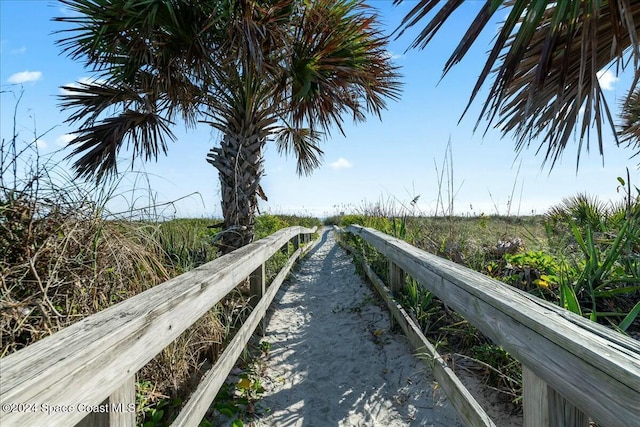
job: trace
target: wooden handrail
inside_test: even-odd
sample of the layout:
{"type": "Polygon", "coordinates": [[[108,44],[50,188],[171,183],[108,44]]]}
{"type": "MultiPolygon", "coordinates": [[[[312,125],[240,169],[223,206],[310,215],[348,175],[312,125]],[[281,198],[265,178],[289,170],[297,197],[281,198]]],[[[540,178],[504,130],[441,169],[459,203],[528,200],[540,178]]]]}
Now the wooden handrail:
{"type": "Polygon", "coordinates": [[[484,334],[500,345],[523,364],[525,400],[534,398],[534,403],[525,401],[525,425],[583,425],[587,420],[567,421],[571,417],[582,417],[570,414],[572,405],[606,427],[626,427],[640,424],[640,345],[637,341],[567,311],[543,300],[474,271],[416,248],[405,242],[369,228],[353,225],[345,230],[359,236],[390,260],[395,265],[463,316],[484,334]]]}
{"type": "MultiPolygon", "coordinates": [[[[86,409],[103,404],[108,397],[120,394],[130,394],[133,375],[239,284],[257,270],[273,255],[291,240],[299,241],[299,236],[315,233],[317,228],[289,227],[183,274],[78,322],[52,335],[0,360],[0,425],[5,426],[23,426],[30,425],[67,426],[79,423],[87,416],[86,409]]],[[[110,425],[119,425],[114,415],[110,425]]],[[[261,307],[262,315],[267,307],[261,307]]],[[[130,419],[123,424],[129,425],[130,419]]]]}

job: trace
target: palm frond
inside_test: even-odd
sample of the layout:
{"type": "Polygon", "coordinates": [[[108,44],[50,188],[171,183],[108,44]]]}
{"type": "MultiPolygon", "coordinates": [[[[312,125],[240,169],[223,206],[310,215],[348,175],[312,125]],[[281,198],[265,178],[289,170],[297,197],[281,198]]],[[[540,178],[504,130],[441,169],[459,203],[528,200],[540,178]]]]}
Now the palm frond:
{"type": "Polygon", "coordinates": [[[61,0],[74,14],[70,16],[55,19],[72,26],[58,33],[66,35],[57,42],[71,58],[82,61],[97,75],[93,82],[64,87],[66,93],[61,96],[63,109],[77,109],[69,118],[69,122],[81,122],[75,143],[81,144],[73,151],[73,156],[88,151],[75,163],[78,176],[88,176],[94,173],[99,178],[108,176],[107,169],[116,167],[115,153],[130,142],[134,145],[133,156],[155,157],[159,151],[166,152],[166,136],[172,137],[167,127],[179,114],[188,126],[195,126],[203,105],[208,103],[213,76],[211,71],[215,65],[211,47],[221,39],[226,28],[223,22],[224,12],[222,3],[205,0],[182,1],[118,0],[61,0]],[[117,115],[111,119],[101,119],[112,111],[117,115]]]}
{"type": "Polygon", "coordinates": [[[165,138],[171,135],[167,127],[179,114],[189,125],[194,125],[206,110],[206,121],[226,135],[263,142],[272,137],[298,157],[298,172],[306,174],[318,166],[322,152],[317,144],[320,133],[315,128],[327,131],[335,124],[341,131],[343,120],[348,117],[361,122],[369,113],[380,116],[388,99],[397,99],[400,92],[399,76],[388,55],[388,39],[379,27],[377,15],[361,0],[67,0],[61,1],[76,14],[55,19],[70,25],[58,42],[67,55],[82,62],[96,73],[96,82],[64,88],[70,92],[62,97],[62,108],[75,110],[68,121],[81,123],[73,155],[82,155],[76,163],[78,175],[104,177],[115,168],[117,151],[133,142],[133,156],[151,157],[166,149],[165,138]],[[291,132],[283,132],[277,126],[284,117],[291,125],[291,132]],[[117,116],[104,119],[113,110],[117,116]],[[308,134],[297,130],[309,128],[308,134]]]}
{"type": "MultiPolygon", "coordinates": [[[[498,10],[508,10],[508,15],[502,26],[471,94],[463,117],[491,74],[494,78],[476,125],[484,118],[487,122],[487,128],[495,124],[505,135],[511,133],[516,136],[516,150],[529,146],[531,138],[540,137],[542,141],[538,150],[545,152],[545,161],[550,159],[552,167],[565,148],[574,130],[579,134],[578,161],[584,144],[589,149],[591,127],[595,126],[599,152],[603,154],[603,129],[606,124],[615,132],[615,124],[598,80],[598,73],[609,66],[624,70],[630,63],[638,71],[640,63],[640,46],[637,41],[640,28],[640,3],[627,0],[613,0],[600,2],[535,0],[486,0],[469,28],[444,66],[444,75],[464,57],[498,10]]],[[[459,0],[448,0],[428,22],[410,46],[424,48],[463,2],[459,0]]],[[[400,34],[429,15],[441,3],[435,0],[421,0],[407,15],[398,30],[400,34]]],[[[631,88],[637,84],[637,76],[631,88]]]]}
{"type": "Polygon", "coordinates": [[[63,94],[58,96],[61,100],[60,107],[66,110],[77,109],[76,112],[70,115],[66,122],[72,123],[78,121],[84,120],[86,125],[91,125],[105,110],[116,105],[144,104],[143,98],[134,90],[126,85],[115,86],[105,82],[96,81],[92,82],[78,82],[73,85],[62,86],[63,94]]]}
{"type": "Polygon", "coordinates": [[[619,126],[618,134],[621,143],[625,143],[629,146],[634,146],[637,151],[635,155],[640,154],[640,86],[634,91],[629,93],[625,101],[622,106],[622,114],[621,116],[622,122],[619,126]]]}
{"type": "Polygon", "coordinates": [[[264,76],[252,70],[246,70],[231,61],[218,67],[215,72],[217,77],[213,84],[215,94],[208,99],[209,110],[204,114],[208,117],[204,122],[219,130],[224,134],[229,133],[236,135],[250,136],[265,139],[271,134],[278,119],[277,113],[280,106],[274,102],[274,85],[265,84],[264,76]]]}
{"type": "Polygon", "coordinates": [[[318,125],[326,132],[334,124],[342,131],[343,115],[349,111],[356,121],[364,119],[366,113],[372,113],[379,117],[386,104],[386,98],[398,99],[401,87],[398,70],[390,61],[387,48],[388,41],[377,24],[377,15],[360,0],[318,0],[311,3],[305,10],[293,34],[290,62],[290,74],[289,93],[294,126],[301,127],[305,124],[312,128],[318,125]]]}
{"type": "Polygon", "coordinates": [[[320,134],[308,128],[294,128],[285,126],[277,130],[275,134],[275,140],[277,149],[280,154],[286,154],[293,153],[297,161],[297,173],[300,175],[309,175],[321,165],[323,152],[318,145],[322,139],[320,134]]]}
{"type": "MultiPolygon", "coordinates": [[[[527,145],[532,137],[541,137],[542,141],[539,150],[545,149],[545,160],[550,160],[552,167],[566,147],[574,130],[579,134],[577,165],[584,145],[589,149],[591,125],[595,125],[598,150],[603,155],[603,130],[607,123],[615,132],[615,123],[598,79],[598,73],[607,68],[612,61],[624,66],[625,52],[633,52],[632,37],[615,25],[621,18],[615,14],[620,12],[608,6],[590,10],[576,7],[569,15],[570,21],[565,25],[567,11],[560,10],[560,6],[550,6],[544,10],[543,22],[515,59],[507,59],[513,66],[513,70],[500,85],[494,84],[489,96],[493,98],[492,109],[500,114],[497,124],[505,133],[512,132],[517,136],[515,148],[520,149],[527,145]],[[555,26],[551,25],[554,21],[562,22],[555,26]],[[559,18],[555,18],[558,13],[564,14],[559,18]]],[[[640,18],[640,3],[633,9],[627,10],[640,18]]],[[[640,19],[637,19],[637,27],[630,32],[637,32],[640,27],[640,19]]]]}
{"type": "Polygon", "coordinates": [[[237,0],[230,3],[231,9],[225,17],[226,21],[226,32],[220,48],[222,53],[233,58],[241,67],[259,69],[266,77],[281,67],[281,54],[286,51],[284,44],[288,38],[288,34],[292,25],[291,21],[295,14],[295,7],[298,2],[294,0],[272,0],[266,1],[244,0],[237,0]]]}
{"type": "Polygon", "coordinates": [[[117,173],[117,156],[123,145],[133,145],[132,166],[134,160],[141,157],[146,161],[157,158],[160,152],[166,155],[167,149],[166,139],[176,140],[165,120],[153,113],[144,113],[128,110],[117,116],[106,118],[99,123],[82,129],[76,132],[76,136],[68,145],[76,147],[67,158],[82,154],[74,163],[76,176],[84,178],[93,178],[100,181],[117,173]]]}
{"type": "Polygon", "coordinates": [[[222,2],[212,2],[207,0],[179,1],[160,1],[138,0],[123,1],[109,0],[60,0],[73,12],[73,16],[54,18],[60,22],[73,25],[69,28],[57,32],[68,35],[57,42],[72,59],[85,62],[86,66],[101,74],[106,78],[133,84],[141,70],[154,74],[159,78],[167,78],[169,68],[178,66],[184,74],[201,79],[205,79],[211,66],[209,50],[212,42],[222,39],[225,26],[222,2]]]}

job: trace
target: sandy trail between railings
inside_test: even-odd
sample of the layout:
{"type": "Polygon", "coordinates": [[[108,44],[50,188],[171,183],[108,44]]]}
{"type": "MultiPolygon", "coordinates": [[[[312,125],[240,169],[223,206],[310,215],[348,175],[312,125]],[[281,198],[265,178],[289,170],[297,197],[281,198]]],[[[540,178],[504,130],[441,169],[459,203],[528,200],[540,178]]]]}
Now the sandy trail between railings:
{"type": "Polygon", "coordinates": [[[264,340],[272,345],[266,364],[264,383],[266,390],[259,404],[265,414],[254,423],[258,426],[435,426],[450,427],[463,425],[443,392],[437,388],[424,363],[413,355],[413,350],[402,333],[389,331],[390,323],[388,310],[379,306],[373,292],[356,273],[349,256],[337,245],[332,232],[324,229],[319,243],[300,264],[280,290],[268,315],[264,340]]]}

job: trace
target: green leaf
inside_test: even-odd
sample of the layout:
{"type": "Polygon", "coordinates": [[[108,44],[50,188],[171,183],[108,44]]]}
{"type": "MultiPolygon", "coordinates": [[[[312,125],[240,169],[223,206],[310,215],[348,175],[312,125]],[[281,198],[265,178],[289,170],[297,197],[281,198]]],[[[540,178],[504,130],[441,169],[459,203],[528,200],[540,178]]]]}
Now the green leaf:
{"type": "Polygon", "coordinates": [[[237,419],[232,422],[232,427],[243,427],[244,425],[244,423],[239,419],[237,419]]]}
{"type": "Polygon", "coordinates": [[[630,222],[629,218],[624,221],[620,229],[616,238],[609,248],[608,254],[603,263],[600,267],[596,273],[598,278],[602,277],[606,271],[613,266],[614,262],[619,259],[621,255],[625,245],[622,245],[628,227],[630,222]]]}
{"type": "MultiPolygon", "coordinates": [[[[613,312],[607,312],[597,311],[596,314],[597,317],[618,317],[622,318],[626,316],[629,313],[613,312]]],[[[616,325],[616,329],[618,329],[617,327],[616,325]]]]}
{"type": "Polygon", "coordinates": [[[251,386],[251,382],[250,380],[246,378],[241,378],[237,385],[238,388],[243,389],[245,390],[250,388],[251,386]]]}
{"type": "Polygon", "coordinates": [[[576,296],[575,292],[572,287],[566,284],[567,283],[562,283],[560,286],[561,299],[563,308],[568,310],[581,316],[582,314],[581,308],[576,296]]]}
{"type": "Polygon", "coordinates": [[[152,419],[155,422],[159,422],[162,418],[164,414],[164,411],[162,410],[157,410],[153,412],[152,419]]]}
{"type": "Polygon", "coordinates": [[[618,326],[622,331],[626,331],[629,326],[633,323],[640,313],[640,301],[638,301],[634,307],[620,323],[618,326]]]}
{"type": "Polygon", "coordinates": [[[220,407],[218,408],[217,408],[220,413],[226,416],[231,417],[233,416],[235,412],[230,408],[228,407],[220,407]]]}
{"type": "Polygon", "coordinates": [[[571,230],[575,237],[577,242],[582,250],[585,254],[588,254],[589,252],[586,245],[584,240],[581,235],[580,230],[576,223],[573,219],[569,218],[568,220],[571,230]]]}

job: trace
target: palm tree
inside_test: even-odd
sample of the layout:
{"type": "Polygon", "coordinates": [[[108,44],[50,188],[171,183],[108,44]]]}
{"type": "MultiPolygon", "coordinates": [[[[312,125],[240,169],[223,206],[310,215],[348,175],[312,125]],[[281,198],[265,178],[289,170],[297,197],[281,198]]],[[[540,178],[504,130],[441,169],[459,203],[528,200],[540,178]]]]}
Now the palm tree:
{"type": "MultiPolygon", "coordinates": [[[[528,146],[532,138],[541,137],[539,149],[546,152],[545,161],[551,160],[553,165],[565,148],[574,130],[579,128],[578,164],[584,141],[589,149],[590,127],[595,123],[599,152],[603,154],[602,124],[608,122],[619,145],[612,116],[598,80],[598,73],[615,66],[616,71],[631,65],[635,73],[625,105],[632,105],[632,94],[637,93],[640,76],[640,45],[638,41],[640,26],[640,2],[627,0],[559,0],[486,0],[444,67],[444,75],[465,56],[480,34],[498,12],[508,12],[473,90],[464,115],[491,73],[495,76],[476,124],[484,117],[505,135],[515,135],[517,151],[528,146]]],[[[422,20],[440,4],[441,8],[426,24],[411,46],[423,48],[430,43],[433,37],[465,1],[461,0],[447,0],[444,4],[437,0],[421,0],[405,17],[399,28],[400,34],[422,20]]],[[[640,143],[635,146],[640,153],[640,143]]]]}
{"type": "Polygon", "coordinates": [[[399,77],[386,48],[388,40],[381,32],[375,12],[359,0],[61,0],[79,15],[57,20],[74,24],[73,35],[59,41],[72,58],[83,60],[98,73],[96,81],[65,88],[62,107],[79,109],[68,121],[83,121],[72,144],[76,146],[71,155],[83,154],[74,162],[78,176],[105,179],[117,171],[116,156],[125,144],[133,144],[132,160],[141,157],[147,160],[167,151],[167,140],[174,139],[169,128],[179,114],[189,126],[203,117],[223,135],[220,144],[210,150],[206,160],[219,171],[224,222],[219,243],[225,253],[252,241],[258,196],[266,198],[260,186],[263,169],[263,150],[268,141],[274,142],[281,153],[294,153],[299,174],[307,174],[320,165],[322,152],[319,146],[323,136],[335,125],[341,132],[345,114],[361,122],[369,112],[379,116],[387,98],[394,99],[399,95],[399,77]],[[105,118],[105,112],[114,106],[119,115],[105,118]]]}
{"type": "Polygon", "coordinates": [[[621,142],[626,143],[630,146],[636,145],[634,146],[640,153],[640,88],[636,88],[635,92],[629,94],[622,106],[622,110],[621,114],[622,122],[619,128],[618,134],[621,142]]]}

